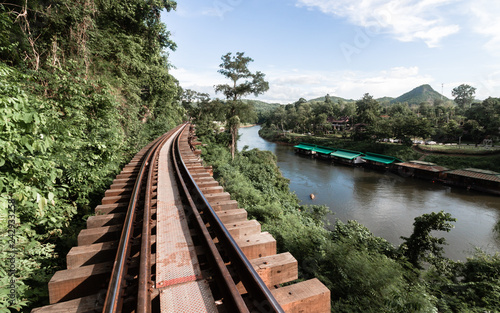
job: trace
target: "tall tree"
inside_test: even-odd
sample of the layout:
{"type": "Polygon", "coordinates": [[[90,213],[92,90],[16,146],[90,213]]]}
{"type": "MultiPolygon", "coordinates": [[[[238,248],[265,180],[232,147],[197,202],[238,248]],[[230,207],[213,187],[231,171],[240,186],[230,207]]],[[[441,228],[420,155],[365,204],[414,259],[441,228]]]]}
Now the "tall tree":
{"type": "Polygon", "coordinates": [[[468,106],[469,106],[469,108],[474,100],[474,96],[476,88],[471,86],[467,84],[461,84],[460,86],[456,87],[452,90],[452,94],[455,98],[454,100],[461,109],[463,109],[467,107],[468,106]]]}
{"type": "Polygon", "coordinates": [[[381,107],[377,100],[373,98],[370,94],[366,93],[361,100],[356,101],[356,111],[358,118],[358,122],[367,124],[371,125],[379,118],[381,107]]]}
{"type": "Polygon", "coordinates": [[[243,108],[246,105],[240,101],[242,97],[251,94],[257,96],[266,92],[269,88],[268,82],[264,80],[265,74],[259,71],[252,73],[248,68],[248,64],[254,60],[252,58],[244,56],[244,52],[237,52],[235,56],[230,52],[221,57],[222,63],[219,65],[220,69],[218,72],[232,81],[232,84],[221,84],[215,86],[215,93],[222,92],[228,101],[228,107],[226,119],[231,133],[232,142],[231,143],[231,152],[233,160],[235,155],[238,126],[240,122],[245,117],[240,115],[248,111],[243,108]]]}

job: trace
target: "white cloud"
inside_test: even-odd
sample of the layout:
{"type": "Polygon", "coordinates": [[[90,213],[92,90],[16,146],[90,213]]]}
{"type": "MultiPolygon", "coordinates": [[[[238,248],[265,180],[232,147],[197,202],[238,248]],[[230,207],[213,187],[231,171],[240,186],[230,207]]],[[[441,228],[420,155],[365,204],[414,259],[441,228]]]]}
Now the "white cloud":
{"type": "Polygon", "coordinates": [[[208,93],[212,97],[221,96],[216,94],[215,96],[214,85],[220,84],[227,83],[221,75],[217,71],[217,69],[207,69],[204,71],[196,69],[197,70],[192,70],[184,68],[176,68],[170,70],[170,74],[172,74],[179,82],[182,88],[186,89],[190,89],[204,93],[208,93]]]}
{"type": "Polygon", "coordinates": [[[500,19],[498,18],[500,15],[500,2],[496,1],[477,0],[469,4],[469,9],[472,14],[471,22],[474,31],[486,37],[487,41],[484,46],[489,53],[500,57],[500,19]]]}
{"type": "MultiPolygon", "coordinates": [[[[294,102],[301,98],[310,99],[321,97],[327,94],[349,99],[360,99],[365,93],[369,93],[376,98],[387,96],[392,97],[397,97],[423,84],[430,84],[437,92],[441,92],[441,83],[429,75],[420,73],[419,67],[414,66],[410,67],[395,67],[388,69],[374,72],[352,71],[337,71],[333,72],[321,71],[278,70],[266,69],[266,78],[269,82],[270,88],[268,92],[256,98],[249,95],[248,99],[256,99],[264,101],[285,104],[294,102]]],[[[212,97],[223,97],[223,95],[216,95],[212,86],[228,82],[216,70],[210,69],[204,72],[180,68],[171,70],[171,74],[178,79],[183,88],[207,93],[212,97]]],[[[476,87],[476,98],[484,99],[490,96],[498,97],[500,88],[500,69],[498,67],[468,82],[460,81],[447,82],[444,87],[444,95],[451,99],[451,89],[463,83],[476,87]]]]}
{"type": "Polygon", "coordinates": [[[387,70],[376,72],[346,71],[329,72],[323,71],[306,71],[298,73],[291,71],[268,71],[267,76],[270,86],[270,90],[266,93],[258,98],[265,101],[283,103],[291,103],[296,101],[301,98],[312,99],[328,94],[345,98],[354,99],[360,99],[364,93],[369,93],[376,98],[386,96],[396,97],[422,84],[432,83],[434,79],[427,75],[420,74],[418,67],[395,67],[387,70]]]}
{"type": "Polygon", "coordinates": [[[422,40],[430,47],[435,47],[439,45],[442,39],[458,32],[460,28],[458,24],[447,16],[448,8],[450,4],[454,4],[462,2],[464,0],[346,0],[297,0],[297,5],[301,7],[316,8],[326,14],[330,14],[344,18],[355,25],[367,28],[371,33],[388,33],[394,36],[398,40],[406,42],[418,40],[422,40]]]}

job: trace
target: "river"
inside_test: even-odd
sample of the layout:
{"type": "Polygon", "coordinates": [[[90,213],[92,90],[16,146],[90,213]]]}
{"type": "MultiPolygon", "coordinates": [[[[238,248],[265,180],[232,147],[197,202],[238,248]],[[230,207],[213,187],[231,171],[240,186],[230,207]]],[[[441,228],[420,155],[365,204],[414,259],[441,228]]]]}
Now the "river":
{"type": "Polygon", "coordinates": [[[247,145],[250,149],[256,148],[273,152],[277,157],[278,165],[284,177],[290,179],[290,190],[296,193],[302,204],[319,204],[329,206],[331,213],[327,218],[332,225],[337,218],[343,221],[356,220],[367,227],[375,235],[384,238],[396,245],[402,243],[400,236],[410,236],[413,230],[414,218],[423,214],[443,210],[456,218],[455,227],[449,233],[436,231],[435,236],[445,237],[448,244],[445,248],[445,256],[455,260],[464,260],[473,253],[476,246],[490,253],[500,251],[500,241],[493,228],[500,219],[500,197],[445,186],[417,179],[401,177],[395,174],[331,164],[327,162],[295,154],[292,146],[278,144],[264,140],[258,134],[259,126],[240,128],[240,138],[238,142],[238,150],[247,145]],[[311,201],[309,194],[315,194],[315,199],[311,201]]]}

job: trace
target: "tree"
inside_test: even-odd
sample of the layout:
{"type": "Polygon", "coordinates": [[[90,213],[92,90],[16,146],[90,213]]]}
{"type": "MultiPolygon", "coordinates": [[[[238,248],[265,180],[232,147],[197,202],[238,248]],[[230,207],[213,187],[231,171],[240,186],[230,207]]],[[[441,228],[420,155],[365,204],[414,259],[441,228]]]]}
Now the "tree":
{"type": "Polygon", "coordinates": [[[474,100],[474,96],[476,88],[466,84],[463,84],[457,87],[456,87],[452,90],[452,94],[455,98],[454,100],[461,109],[463,109],[467,106],[471,107],[471,105],[474,100]]]}
{"type": "Polygon", "coordinates": [[[361,123],[365,123],[371,125],[379,118],[381,107],[377,100],[374,99],[370,94],[366,93],[361,100],[356,101],[356,111],[358,118],[357,122],[361,123]]]}
{"type": "Polygon", "coordinates": [[[200,93],[194,90],[187,89],[182,92],[181,98],[181,102],[182,106],[186,109],[189,115],[194,118],[199,119],[202,113],[201,106],[209,102],[210,98],[207,93],[200,93]]]}
{"type": "Polygon", "coordinates": [[[412,263],[416,268],[421,269],[422,267],[422,261],[431,261],[435,259],[442,259],[443,248],[442,245],[446,244],[446,240],[443,238],[437,238],[431,235],[431,231],[444,231],[449,232],[454,226],[449,222],[455,222],[456,218],[452,218],[451,214],[441,211],[438,213],[433,212],[429,214],[424,214],[415,218],[413,234],[409,237],[401,237],[404,241],[400,248],[410,263],[412,263]]]}
{"type": "Polygon", "coordinates": [[[464,125],[464,129],[469,135],[473,140],[477,147],[478,143],[480,143],[484,136],[485,130],[484,131],[484,126],[482,126],[475,120],[468,120],[464,125]]]}
{"type": "Polygon", "coordinates": [[[231,122],[229,126],[231,133],[232,140],[231,145],[231,153],[233,160],[236,148],[237,133],[240,121],[243,117],[238,115],[248,110],[241,109],[244,104],[240,101],[242,97],[251,94],[257,96],[266,92],[269,88],[268,82],[264,80],[265,74],[259,71],[252,73],[248,68],[248,64],[254,60],[249,57],[245,57],[243,52],[237,52],[235,56],[230,52],[220,58],[224,61],[218,66],[221,68],[218,72],[232,81],[232,85],[228,84],[215,85],[215,93],[220,92],[224,94],[229,103],[226,119],[231,122]],[[235,126],[233,123],[237,123],[235,126]]]}
{"type": "Polygon", "coordinates": [[[480,126],[484,127],[484,131],[485,135],[490,136],[498,136],[500,129],[500,98],[493,98],[489,97],[481,103],[474,104],[474,105],[464,113],[468,120],[474,120],[478,122],[480,126]]]}

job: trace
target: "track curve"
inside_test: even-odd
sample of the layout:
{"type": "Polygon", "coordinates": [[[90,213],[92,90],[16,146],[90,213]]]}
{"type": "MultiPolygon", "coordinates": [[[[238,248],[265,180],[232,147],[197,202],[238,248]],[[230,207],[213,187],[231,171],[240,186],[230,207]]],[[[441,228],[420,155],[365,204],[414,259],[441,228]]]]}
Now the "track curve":
{"type": "Polygon", "coordinates": [[[67,269],[56,272],[48,284],[50,305],[34,309],[33,313],[54,312],[293,312],[330,312],[330,291],[316,279],[305,281],[284,287],[280,284],[298,279],[297,262],[289,253],[276,254],[276,242],[270,234],[261,231],[259,222],[247,219],[247,214],[218,184],[211,175],[211,167],[203,166],[192,124],[182,124],[157,139],[137,153],[116,178],[99,206],[95,208],[96,215],[88,219],[86,228],[79,233],[77,247],[73,247],[66,257],[67,269]]]}

